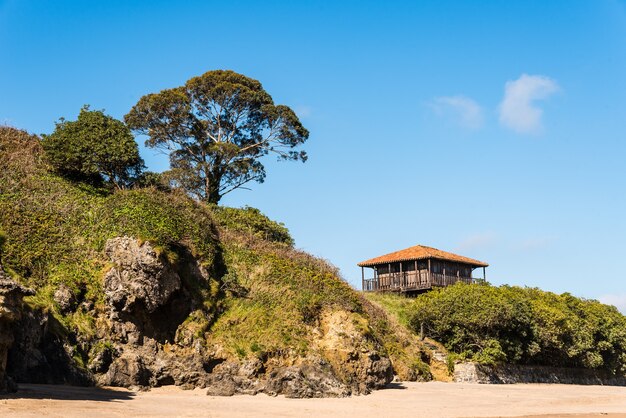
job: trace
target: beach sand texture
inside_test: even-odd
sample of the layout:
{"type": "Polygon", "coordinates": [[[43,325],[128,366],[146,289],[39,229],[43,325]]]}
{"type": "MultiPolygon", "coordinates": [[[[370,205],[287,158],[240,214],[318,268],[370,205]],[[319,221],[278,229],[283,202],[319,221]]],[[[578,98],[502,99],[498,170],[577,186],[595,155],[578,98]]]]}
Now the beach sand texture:
{"type": "Polygon", "coordinates": [[[0,416],[23,417],[234,417],[458,417],[535,416],[551,417],[570,416],[597,416],[626,417],[626,387],[526,384],[498,385],[462,384],[431,382],[394,384],[388,389],[377,391],[370,395],[338,399],[291,399],[263,395],[251,396],[217,397],[205,396],[205,390],[184,391],[176,387],[163,387],[144,392],[135,392],[118,388],[84,388],[43,385],[21,385],[21,393],[0,397],[0,416]]]}

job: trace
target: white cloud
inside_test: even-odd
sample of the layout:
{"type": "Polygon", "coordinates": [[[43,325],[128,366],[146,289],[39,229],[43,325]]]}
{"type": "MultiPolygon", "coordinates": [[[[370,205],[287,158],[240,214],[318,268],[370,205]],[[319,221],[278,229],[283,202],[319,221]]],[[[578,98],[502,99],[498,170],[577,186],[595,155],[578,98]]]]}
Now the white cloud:
{"type": "Polygon", "coordinates": [[[545,76],[522,74],[520,78],[516,80],[506,82],[504,97],[499,107],[499,118],[501,124],[519,133],[538,133],[542,131],[542,118],[543,110],[537,106],[535,102],[539,100],[544,100],[560,89],[558,84],[553,80],[545,76]]]}
{"type": "Polygon", "coordinates": [[[431,108],[440,116],[448,114],[452,114],[453,117],[457,118],[459,123],[463,126],[470,129],[478,129],[482,127],[483,123],[483,111],[480,105],[475,101],[467,97],[458,95],[460,96],[448,96],[436,97],[430,104],[431,108]]]}
{"type": "Polygon", "coordinates": [[[599,300],[603,303],[615,306],[623,313],[626,314],[626,293],[621,294],[610,294],[599,297],[599,300]]]}

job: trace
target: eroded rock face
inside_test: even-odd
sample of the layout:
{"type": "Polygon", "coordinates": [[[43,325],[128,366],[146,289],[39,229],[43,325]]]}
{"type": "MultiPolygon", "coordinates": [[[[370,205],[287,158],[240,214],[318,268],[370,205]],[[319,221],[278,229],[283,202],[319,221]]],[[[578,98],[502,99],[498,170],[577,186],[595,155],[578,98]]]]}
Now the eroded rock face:
{"type": "Polygon", "coordinates": [[[282,395],[289,398],[345,397],[352,393],[350,389],[334,375],[328,363],[321,359],[312,357],[293,365],[284,364],[280,365],[274,364],[272,370],[265,370],[265,365],[257,359],[244,361],[241,363],[225,362],[217,366],[209,376],[207,383],[207,395],[214,396],[231,396],[237,394],[255,395],[261,392],[271,396],[282,395]]]}
{"type": "Polygon", "coordinates": [[[104,288],[106,299],[116,310],[124,312],[132,312],[137,304],[142,304],[150,314],[167,303],[172,294],[181,288],[181,279],[170,265],[160,260],[154,248],[147,242],[141,243],[137,240],[129,237],[119,237],[106,241],[105,252],[115,266],[106,275],[104,281],[104,288]]]}
{"type": "Polygon", "coordinates": [[[16,391],[16,386],[12,380],[7,376],[6,372],[8,352],[14,341],[14,333],[13,324],[21,317],[22,307],[22,296],[35,294],[32,290],[25,288],[14,281],[6,275],[0,263],[0,392],[11,391],[16,391]]]}
{"type": "Polygon", "coordinates": [[[350,312],[341,310],[323,312],[321,319],[321,326],[322,336],[318,340],[318,344],[325,357],[330,363],[335,375],[355,393],[362,394],[368,393],[372,390],[382,388],[393,380],[393,370],[391,362],[388,358],[380,356],[379,351],[365,336],[366,322],[362,317],[350,312]]]}
{"type": "Polygon", "coordinates": [[[86,370],[80,367],[73,358],[76,348],[59,335],[58,331],[61,327],[52,316],[47,313],[40,311],[25,310],[19,320],[15,323],[14,330],[15,340],[8,356],[8,365],[7,372],[16,382],[46,384],[66,384],[80,386],[92,386],[95,382],[93,376],[86,370]]]}
{"type": "MultiPolygon", "coordinates": [[[[381,356],[374,343],[366,339],[367,323],[360,315],[343,310],[326,311],[322,315],[319,325],[312,327],[317,343],[305,359],[294,353],[263,359],[226,360],[217,351],[209,352],[204,346],[158,341],[146,335],[133,323],[122,320],[123,310],[111,300],[113,322],[111,334],[116,336],[116,355],[106,372],[99,375],[98,382],[103,385],[124,386],[155,386],[174,384],[185,387],[207,387],[207,395],[222,396],[264,393],[272,396],[279,395],[294,398],[327,397],[342,397],[354,394],[366,394],[375,389],[381,388],[393,380],[393,369],[389,359],[381,356]]],[[[173,297],[156,307],[154,314],[164,309],[177,298],[173,297]]],[[[128,283],[132,283],[131,275],[122,270],[115,273],[129,278],[128,283]]],[[[138,273],[133,263],[126,263],[132,270],[133,275],[138,273]]],[[[153,271],[168,271],[163,269],[151,267],[153,271]]],[[[138,277],[146,277],[141,272],[138,277]]]]}
{"type": "MultiPolygon", "coordinates": [[[[107,241],[105,251],[114,267],[105,275],[104,284],[105,297],[109,307],[109,329],[102,333],[101,338],[109,340],[110,347],[97,353],[90,366],[100,384],[116,386],[159,386],[168,384],[198,386],[204,387],[207,383],[205,365],[212,360],[204,347],[195,345],[193,339],[188,339],[178,345],[176,336],[183,322],[194,308],[195,302],[180,276],[176,267],[159,256],[151,244],[128,237],[119,237],[107,241]]],[[[209,281],[208,273],[194,258],[182,260],[186,272],[194,277],[195,282],[209,281]]]]}

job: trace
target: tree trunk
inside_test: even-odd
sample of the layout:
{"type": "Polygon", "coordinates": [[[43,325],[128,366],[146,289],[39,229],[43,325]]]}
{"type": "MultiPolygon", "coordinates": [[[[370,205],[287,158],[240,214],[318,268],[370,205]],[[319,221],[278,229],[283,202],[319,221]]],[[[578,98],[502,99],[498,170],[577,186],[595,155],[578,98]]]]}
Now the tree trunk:
{"type": "Polygon", "coordinates": [[[220,192],[219,188],[221,181],[221,177],[209,171],[209,175],[205,178],[205,200],[207,203],[218,204],[222,196],[220,192]]]}

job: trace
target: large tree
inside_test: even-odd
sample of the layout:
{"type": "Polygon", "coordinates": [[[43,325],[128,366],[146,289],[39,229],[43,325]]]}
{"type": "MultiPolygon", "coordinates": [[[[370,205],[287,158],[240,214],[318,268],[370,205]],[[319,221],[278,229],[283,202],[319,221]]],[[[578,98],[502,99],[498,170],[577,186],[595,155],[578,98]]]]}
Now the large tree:
{"type": "Polygon", "coordinates": [[[89,110],[89,106],[84,106],[81,110],[76,121],[68,121],[62,118],[56,124],[54,132],[49,135],[43,135],[42,144],[46,152],[48,160],[56,172],[71,179],[93,183],[100,183],[104,180],[110,183],[119,189],[124,188],[140,173],[144,166],[135,141],[130,130],[123,122],[105,114],[99,110],[93,111],[89,110]]]}
{"type": "Polygon", "coordinates": [[[223,195],[252,181],[263,182],[265,175],[265,169],[259,158],[274,152],[280,159],[306,161],[306,152],[293,150],[306,141],[309,134],[292,109],[283,105],[275,105],[271,97],[258,81],[232,71],[216,70],[191,79],[183,86],[143,96],[125,117],[126,124],[137,133],[147,135],[146,146],[169,150],[171,168],[170,177],[181,187],[202,200],[217,204],[223,195]]]}

